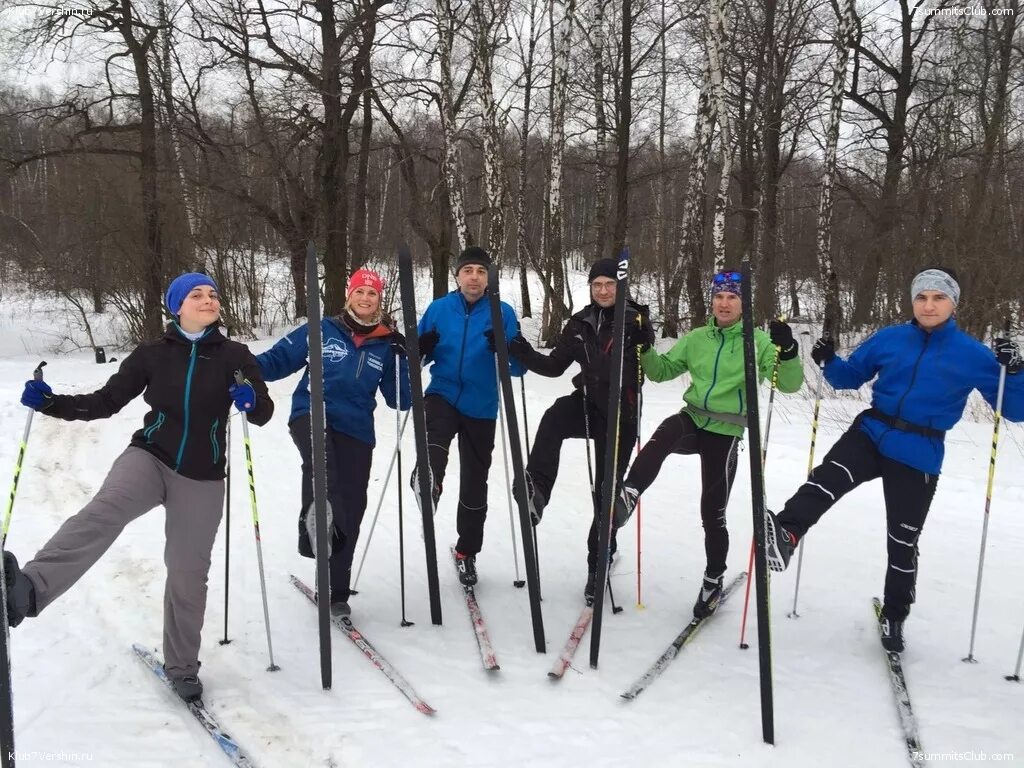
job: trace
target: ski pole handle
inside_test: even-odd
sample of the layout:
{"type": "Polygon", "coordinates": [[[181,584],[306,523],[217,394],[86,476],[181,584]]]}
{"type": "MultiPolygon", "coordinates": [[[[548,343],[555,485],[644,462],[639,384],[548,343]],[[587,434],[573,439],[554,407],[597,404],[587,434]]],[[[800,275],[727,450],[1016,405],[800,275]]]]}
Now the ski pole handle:
{"type": "Polygon", "coordinates": [[[33,371],[33,380],[38,381],[43,381],[43,373],[42,368],[47,365],[46,361],[41,361],[33,371]]]}

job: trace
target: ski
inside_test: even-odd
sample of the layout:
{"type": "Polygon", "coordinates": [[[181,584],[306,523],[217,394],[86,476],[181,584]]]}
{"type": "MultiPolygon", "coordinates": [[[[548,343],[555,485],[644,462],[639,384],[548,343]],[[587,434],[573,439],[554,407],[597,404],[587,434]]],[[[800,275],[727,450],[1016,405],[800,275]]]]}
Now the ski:
{"type": "Polygon", "coordinates": [[[10,652],[10,631],[7,612],[7,596],[6,573],[2,563],[4,550],[0,546],[0,599],[3,603],[0,607],[0,618],[2,622],[0,629],[0,749],[2,753],[0,764],[4,768],[13,768],[15,761],[13,694],[10,652]]]}
{"type": "Polygon", "coordinates": [[[513,494],[519,509],[522,542],[535,646],[537,653],[546,653],[546,645],[542,615],[538,565],[534,543],[534,529],[529,508],[529,501],[525,491],[527,487],[514,394],[511,381],[510,365],[501,306],[499,283],[500,278],[497,266],[493,264],[488,269],[488,292],[491,320],[502,396],[501,401],[504,408],[509,447],[514,475],[513,494]]]}
{"type": "Polygon", "coordinates": [[[723,590],[718,609],[712,615],[702,618],[693,618],[677,636],[668,648],[634,684],[620,695],[623,699],[632,700],[638,697],[667,667],[707,621],[717,614],[732,592],[741,585],[747,576],[747,572],[742,572],[733,579],[723,590]]]}
{"type": "MultiPolygon", "coordinates": [[[[500,667],[481,611],[475,595],[474,586],[461,585],[484,669],[488,671],[499,671],[500,667]]],[[[452,559],[458,569],[454,545],[451,549],[452,559]]]]}
{"type": "MultiPolygon", "coordinates": [[[[436,710],[424,701],[415,691],[409,683],[385,657],[376,649],[354,625],[349,617],[332,617],[331,623],[345,634],[384,675],[413,705],[417,710],[427,715],[435,714],[436,710]]],[[[317,604],[317,599],[315,591],[295,575],[291,575],[290,579],[293,585],[309,599],[312,603],[317,604]]]]}
{"type": "Polygon", "coordinates": [[[765,542],[765,491],[762,454],[758,447],[762,445],[758,395],[758,363],[754,335],[752,270],[748,253],[743,259],[741,281],[742,331],[743,339],[747,429],[749,445],[753,447],[749,452],[750,462],[755,565],[753,577],[756,588],[756,610],[758,629],[759,669],[762,738],[765,743],[774,744],[774,710],[769,603],[770,585],[765,542]]]}
{"type": "MultiPolygon", "coordinates": [[[[910,763],[915,768],[924,768],[925,764],[923,749],[919,738],[917,721],[913,711],[902,665],[901,654],[897,652],[887,651],[883,648],[887,661],[888,672],[903,733],[910,763]]],[[[876,621],[880,622],[882,607],[881,601],[876,597],[873,601],[876,621]]]]}
{"type": "Polygon", "coordinates": [[[416,475],[419,480],[417,491],[422,520],[431,618],[433,624],[440,625],[442,621],[435,535],[433,518],[435,509],[432,493],[432,474],[430,469],[418,334],[412,255],[408,247],[403,244],[399,250],[399,280],[411,391],[416,454],[416,475]],[[422,482],[426,478],[430,478],[430,482],[422,482]]]}
{"type": "MultiPolygon", "coordinates": [[[[329,561],[332,530],[330,505],[327,499],[326,432],[323,384],[324,380],[320,296],[316,250],[311,240],[307,248],[306,273],[309,381],[310,398],[313,495],[313,512],[315,524],[315,540],[310,542],[315,549],[317,590],[322,594],[329,594],[329,561]]],[[[332,678],[329,600],[319,605],[319,643],[322,687],[326,690],[331,688],[332,678]]],[[[307,510],[307,531],[309,526],[309,511],[307,510]]]]}
{"type": "Polygon", "coordinates": [[[548,674],[549,678],[560,681],[569,667],[582,640],[592,620],[594,610],[592,605],[587,605],[582,610],[571,632],[565,645],[548,674]]]}
{"type": "Polygon", "coordinates": [[[629,250],[628,246],[623,249],[618,261],[616,296],[614,307],[608,413],[608,420],[605,444],[604,486],[600,489],[600,503],[605,506],[598,518],[598,565],[590,650],[590,667],[597,669],[599,656],[604,597],[608,576],[610,541],[617,482],[618,450],[621,407],[621,386],[625,329],[625,313],[629,282],[628,276],[629,250]]]}
{"type": "Polygon", "coordinates": [[[132,645],[134,651],[138,657],[167,687],[175,698],[183,703],[189,711],[230,759],[233,765],[243,768],[254,768],[254,764],[234,739],[224,731],[216,719],[201,700],[190,702],[184,702],[174,691],[171,682],[165,673],[163,664],[153,651],[137,643],[132,645]]]}

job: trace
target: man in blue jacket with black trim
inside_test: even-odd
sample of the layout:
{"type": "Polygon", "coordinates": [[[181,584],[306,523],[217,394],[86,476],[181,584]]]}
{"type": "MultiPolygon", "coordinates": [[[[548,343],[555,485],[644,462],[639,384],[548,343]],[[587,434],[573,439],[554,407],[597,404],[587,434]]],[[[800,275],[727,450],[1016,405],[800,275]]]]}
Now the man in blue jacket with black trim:
{"type": "MultiPolygon", "coordinates": [[[[477,583],[475,558],[482,548],[484,523],[487,511],[487,483],[494,445],[499,399],[492,324],[489,305],[485,298],[491,257],[482,247],[470,246],[460,254],[455,271],[457,289],[430,303],[418,324],[420,354],[430,366],[431,380],[425,391],[424,404],[427,424],[429,460],[434,483],[432,491],[435,505],[440,496],[452,439],[458,436],[461,469],[457,522],[456,562],[461,583],[469,587],[477,583]]],[[[501,301],[501,308],[505,337],[511,339],[519,335],[519,324],[512,306],[501,301]]],[[[525,370],[519,361],[510,360],[511,375],[522,376],[525,370]]],[[[413,488],[417,488],[415,471],[412,480],[413,488]]]]}
{"type": "Polygon", "coordinates": [[[925,269],[914,278],[911,288],[914,321],[884,328],[869,337],[846,361],[836,355],[831,338],[818,339],[811,354],[834,389],[856,389],[874,378],[871,408],[861,413],[778,515],[766,511],[765,519],[768,565],[774,571],[784,571],[800,539],[841,497],[864,482],[881,477],[886,508],[888,560],[881,625],[883,647],[898,653],[904,649],[903,624],[915,599],[919,537],[933,498],[944,455],[944,434],[960,420],[969,395],[975,388],[995,408],[1002,367],[1007,370],[1002,416],[1011,421],[1024,421],[1024,366],[1017,345],[1005,338],[995,339],[994,352],[958,328],[954,317],[961,289],[951,269],[925,269]]]}

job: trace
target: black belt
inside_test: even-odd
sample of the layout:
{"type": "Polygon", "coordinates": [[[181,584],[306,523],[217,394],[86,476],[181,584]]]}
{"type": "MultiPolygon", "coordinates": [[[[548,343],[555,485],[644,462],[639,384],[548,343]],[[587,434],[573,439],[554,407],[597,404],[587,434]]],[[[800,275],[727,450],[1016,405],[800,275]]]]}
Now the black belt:
{"type": "Polygon", "coordinates": [[[890,427],[902,431],[918,434],[928,438],[943,440],[945,436],[945,431],[915,424],[889,415],[876,408],[873,407],[861,414],[878,420],[890,427]]]}

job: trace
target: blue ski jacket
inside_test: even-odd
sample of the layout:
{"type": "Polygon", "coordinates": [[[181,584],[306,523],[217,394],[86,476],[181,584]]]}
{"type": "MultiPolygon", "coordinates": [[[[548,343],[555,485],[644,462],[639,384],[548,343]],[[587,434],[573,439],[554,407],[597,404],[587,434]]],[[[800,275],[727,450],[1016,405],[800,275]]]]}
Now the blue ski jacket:
{"type": "MultiPolygon", "coordinates": [[[[427,360],[430,364],[431,380],[425,391],[425,395],[436,394],[442,397],[462,414],[471,418],[496,419],[498,410],[498,384],[495,366],[495,354],[489,350],[485,332],[492,329],[489,299],[486,295],[470,306],[458,289],[434,300],[426,309],[418,325],[420,336],[432,330],[439,334],[439,342],[427,360]]],[[[520,334],[519,324],[512,307],[501,301],[501,308],[505,338],[509,340],[520,334]]],[[[521,376],[526,372],[520,361],[510,358],[511,375],[521,376]]]]}
{"type": "MultiPolygon", "coordinates": [[[[950,430],[961,418],[970,392],[976,388],[988,403],[996,407],[1000,367],[992,351],[982,343],[960,330],[952,318],[929,333],[913,322],[883,328],[871,336],[846,361],[836,355],[824,368],[824,377],[835,389],[855,389],[873,379],[872,406],[887,415],[920,426],[942,431],[950,430]]],[[[892,427],[866,413],[860,420],[860,427],[873,441],[882,455],[929,474],[940,474],[944,454],[944,440],[892,427]]],[[[1007,375],[1001,416],[1012,421],[1024,421],[1024,374],[1007,375]]]]}
{"type": "MultiPolygon", "coordinates": [[[[375,446],[374,416],[377,389],[382,393],[388,406],[405,410],[410,409],[411,397],[407,359],[400,355],[400,405],[396,403],[395,354],[391,348],[392,333],[364,336],[358,344],[343,323],[332,317],[324,317],[321,322],[323,350],[325,412],[328,428],[375,446]]],[[[273,381],[284,378],[307,366],[309,325],[305,323],[281,339],[270,349],[256,357],[265,381],[273,381]]],[[[310,412],[309,372],[307,367],[293,394],[289,423],[310,412]]]]}

